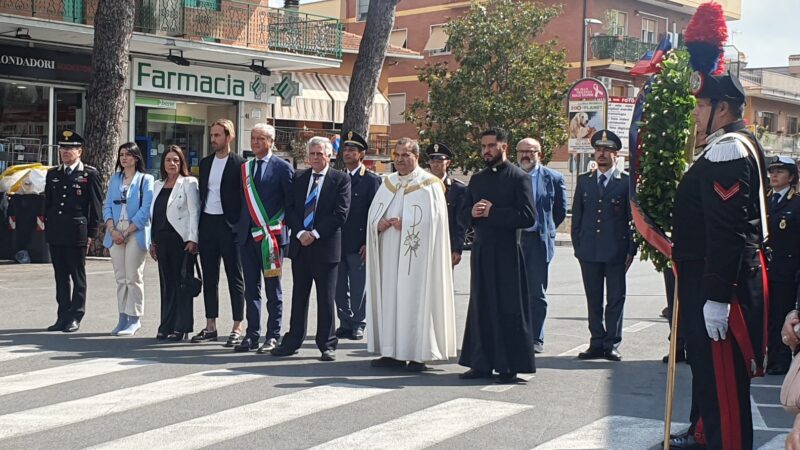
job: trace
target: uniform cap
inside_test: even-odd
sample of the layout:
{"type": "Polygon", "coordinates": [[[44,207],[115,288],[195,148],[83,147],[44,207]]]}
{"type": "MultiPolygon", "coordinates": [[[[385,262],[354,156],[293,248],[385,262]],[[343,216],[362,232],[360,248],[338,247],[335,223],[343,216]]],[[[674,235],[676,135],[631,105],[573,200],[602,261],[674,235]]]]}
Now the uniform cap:
{"type": "Polygon", "coordinates": [[[617,151],[622,148],[622,143],[620,138],[616,134],[609,130],[600,130],[595,133],[591,138],[591,143],[592,147],[597,148],[608,148],[617,151]]]}
{"type": "Polygon", "coordinates": [[[433,143],[426,148],[426,153],[430,160],[450,160],[453,155],[449,148],[445,144],[437,143],[433,143]]]}
{"type": "Polygon", "coordinates": [[[58,144],[61,147],[66,147],[73,148],[82,147],[84,140],[80,135],[75,132],[71,130],[65,130],[61,132],[59,137],[58,144]]]}
{"type": "Polygon", "coordinates": [[[366,151],[369,147],[368,143],[362,136],[357,133],[353,131],[349,131],[343,134],[344,137],[343,142],[343,147],[348,147],[348,146],[357,148],[361,151],[366,151]]]}

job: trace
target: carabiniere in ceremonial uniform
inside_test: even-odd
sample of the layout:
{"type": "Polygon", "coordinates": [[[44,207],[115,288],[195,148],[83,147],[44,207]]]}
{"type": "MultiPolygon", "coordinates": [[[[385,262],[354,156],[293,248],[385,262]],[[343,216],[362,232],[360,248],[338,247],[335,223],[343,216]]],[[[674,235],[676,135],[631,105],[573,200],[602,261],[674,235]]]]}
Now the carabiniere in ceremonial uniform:
{"type": "Polygon", "coordinates": [[[800,198],[792,187],[798,180],[798,171],[795,161],[790,157],[778,156],[768,167],[772,189],[769,195],[769,237],[768,246],[771,257],[768,264],[769,308],[767,374],[780,375],[787,373],[791,362],[791,351],[781,340],[781,331],[785,316],[796,307],[797,294],[800,277],[800,198]]]}
{"type": "Polygon", "coordinates": [[[451,245],[451,253],[461,255],[465,240],[466,225],[459,218],[459,213],[463,207],[467,190],[467,185],[462,181],[452,177],[447,172],[453,153],[445,144],[435,143],[430,145],[425,149],[430,161],[443,161],[443,173],[435,173],[432,168],[431,172],[440,177],[445,188],[445,195],[447,202],[449,229],[451,245]]]}
{"type": "Polygon", "coordinates": [[[85,312],[86,288],[85,260],[88,247],[97,234],[102,215],[102,191],[100,175],[96,168],[81,163],[83,138],[73,131],[64,130],[59,137],[59,155],[63,164],[48,170],[46,177],[45,196],[45,229],[56,280],[56,297],[58,304],[57,321],[46,330],[53,331],[73,332],[78,330],[85,312]]]}

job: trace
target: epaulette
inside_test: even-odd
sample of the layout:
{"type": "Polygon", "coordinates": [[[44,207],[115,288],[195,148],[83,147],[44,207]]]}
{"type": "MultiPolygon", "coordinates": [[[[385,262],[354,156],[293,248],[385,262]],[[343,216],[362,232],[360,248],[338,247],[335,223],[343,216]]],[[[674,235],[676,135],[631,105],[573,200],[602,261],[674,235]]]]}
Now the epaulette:
{"type": "Polygon", "coordinates": [[[727,138],[715,144],[711,148],[707,150],[703,156],[706,159],[711,162],[724,162],[736,160],[744,158],[748,156],[748,152],[742,143],[737,140],[732,138],[727,138]]]}

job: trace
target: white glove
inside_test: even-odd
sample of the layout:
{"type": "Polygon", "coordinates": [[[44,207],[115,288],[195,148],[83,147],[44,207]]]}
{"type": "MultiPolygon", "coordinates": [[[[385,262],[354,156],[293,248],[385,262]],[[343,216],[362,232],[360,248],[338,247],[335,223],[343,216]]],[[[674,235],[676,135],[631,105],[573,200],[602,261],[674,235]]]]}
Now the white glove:
{"type": "Polygon", "coordinates": [[[727,332],[730,307],[730,304],[707,300],[704,305],[703,312],[705,324],[709,337],[715,341],[724,340],[727,332]]]}

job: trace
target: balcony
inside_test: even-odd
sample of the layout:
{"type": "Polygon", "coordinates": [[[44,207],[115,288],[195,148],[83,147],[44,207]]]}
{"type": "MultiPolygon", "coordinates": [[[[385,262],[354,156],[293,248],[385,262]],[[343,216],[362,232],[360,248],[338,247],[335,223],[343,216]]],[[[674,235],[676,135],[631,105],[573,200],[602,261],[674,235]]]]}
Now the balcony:
{"type": "MultiPolygon", "coordinates": [[[[273,51],[299,55],[341,59],[343,26],[337,19],[265,6],[260,3],[251,3],[234,0],[136,0],[135,32],[244,47],[255,50],[273,51]]],[[[93,25],[98,0],[0,0],[0,14],[8,14],[60,22],[93,25]]]]}
{"type": "Polygon", "coordinates": [[[640,59],[647,51],[653,50],[657,47],[657,43],[646,43],[635,37],[602,35],[591,37],[590,42],[591,53],[592,59],[619,61],[625,63],[634,63],[640,59]]]}
{"type": "Polygon", "coordinates": [[[766,152],[770,154],[790,154],[794,158],[800,157],[800,135],[788,136],[780,133],[764,132],[759,135],[759,140],[766,152]]]}
{"type": "MultiPolygon", "coordinates": [[[[341,130],[329,130],[305,128],[276,127],[276,138],[274,144],[278,152],[282,152],[290,154],[303,148],[311,137],[316,136],[322,136],[333,140],[334,135],[341,134],[341,130]]],[[[369,139],[369,147],[366,153],[366,159],[388,160],[391,156],[391,149],[389,135],[385,134],[381,134],[371,133],[369,139]]]]}
{"type": "Polygon", "coordinates": [[[756,86],[752,86],[745,85],[748,95],[777,100],[788,101],[796,104],[800,104],[800,78],[761,69],[745,69],[740,72],[739,78],[744,81],[751,83],[756,86]]]}

